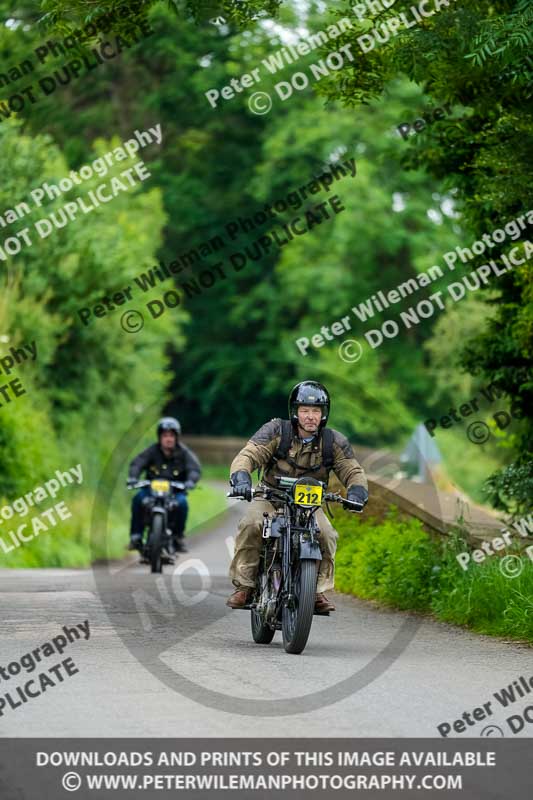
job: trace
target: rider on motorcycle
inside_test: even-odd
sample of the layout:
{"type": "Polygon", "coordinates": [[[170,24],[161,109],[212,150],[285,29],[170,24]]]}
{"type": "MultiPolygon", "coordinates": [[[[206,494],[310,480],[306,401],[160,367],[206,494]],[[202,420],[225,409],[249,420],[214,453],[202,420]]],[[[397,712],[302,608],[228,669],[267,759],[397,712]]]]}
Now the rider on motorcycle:
{"type": "MultiPolygon", "coordinates": [[[[185,483],[185,489],[193,489],[201,475],[200,462],[194,453],[186,446],[180,442],[181,428],[179,421],[172,417],[163,417],[157,424],[157,443],[150,446],[134,458],[130,464],[128,482],[137,481],[144,470],[149,480],[160,478],[185,483]]],[[[133,497],[130,532],[129,550],[141,550],[144,525],[144,514],[143,499],[150,494],[150,487],[144,487],[133,497]]],[[[188,511],[188,505],[185,490],[176,493],[177,509],[171,513],[169,520],[173,534],[174,548],[180,552],[186,552],[184,541],[184,533],[188,511]]]]}
{"type": "MultiPolygon", "coordinates": [[[[363,469],[355,458],[352,447],[343,434],[325,427],[330,411],[330,397],[324,386],[314,381],[304,381],[294,386],[289,397],[289,421],[276,418],[265,424],[256,432],[232,461],[230,481],[233,495],[241,495],[250,501],[252,486],[251,472],[263,467],[263,475],[255,493],[260,493],[263,486],[276,487],[274,476],[311,477],[327,483],[331,469],[347,490],[347,499],[364,505],[368,500],[367,482],[363,469]]],[[[234,556],[230,566],[230,577],[237,590],[229,597],[226,604],[232,608],[243,608],[250,602],[262,548],[262,527],[264,514],[273,512],[274,506],[266,500],[256,498],[239,524],[234,556]]],[[[336,610],[324,593],[334,587],[334,559],[338,535],[321,508],[315,516],[321,532],[319,541],[322,554],[318,575],[315,611],[323,613],[336,610]]]]}

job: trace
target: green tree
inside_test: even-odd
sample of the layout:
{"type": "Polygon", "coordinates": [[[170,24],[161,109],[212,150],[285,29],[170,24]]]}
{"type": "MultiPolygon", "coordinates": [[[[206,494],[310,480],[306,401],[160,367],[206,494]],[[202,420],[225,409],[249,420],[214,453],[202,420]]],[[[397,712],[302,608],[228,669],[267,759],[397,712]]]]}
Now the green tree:
{"type": "MultiPolygon", "coordinates": [[[[522,188],[495,167],[486,168],[478,158],[491,157],[490,146],[480,147],[486,128],[478,106],[479,68],[472,59],[466,61],[470,77],[463,83],[460,72],[465,62],[447,11],[362,58],[353,31],[335,42],[351,44],[357,60],[330,83],[323,82],[327,105],[310,91],[294,93],[286,104],[277,99],[273,85],[293,72],[289,66],[274,76],[264,75],[259,88],[269,92],[277,103],[270,114],[256,117],[246,105],[251,90],[212,109],[204,95],[211,87],[221,88],[282,46],[295,27],[322,30],[336,15],[325,16],[320,5],[278,7],[278,27],[261,22],[278,4],[191,5],[147,3],[153,36],[27,110],[23,130],[51,132],[74,168],[91,157],[93,139],[129,136],[134,128],[161,122],[164,142],[159,157],[149,163],[166,215],[163,237],[156,242],[162,223],[148,213],[139,226],[154,234],[149,256],[122,260],[117,274],[127,283],[150,262],[154,248],[167,262],[220,234],[226,246],[175,279],[183,307],[190,313],[180,338],[182,317],[175,311],[177,333],[168,313],[153,323],[159,349],[172,355],[171,405],[190,431],[245,434],[269,417],[283,413],[287,390],[299,377],[321,377],[336,393],[332,423],[370,443],[395,443],[437,403],[425,344],[433,334],[436,317],[410,329],[350,366],[337,356],[339,340],[302,358],[294,340],[310,336],[380,289],[387,290],[442,261],[442,254],[458,243],[458,208],[474,233],[473,217],[483,208],[482,220],[494,213],[479,200],[522,188]],[[239,273],[228,262],[232,251],[246,252],[270,227],[264,224],[230,241],[226,226],[287,195],[340,158],[357,160],[357,176],[334,185],[346,210],[282,249],[273,247],[257,262],[250,258],[239,273]],[[454,118],[436,124],[409,143],[402,140],[394,129],[402,120],[414,118],[429,99],[455,104],[454,118]],[[180,287],[220,261],[228,276],[197,296],[180,287]],[[451,147],[448,130],[451,124],[469,132],[451,147]],[[452,79],[431,65],[435,57],[439,66],[453,65],[452,79]],[[208,22],[220,12],[227,21],[220,26],[208,22]]],[[[85,3],[49,0],[41,6],[47,15],[39,28],[36,9],[20,6],[20,25],[4,30],[2,40],[18,60],[45,35],[61,35],[96,15],[124,4],[103,1],[88,11],[85,3]]],[[[73,364],[64,388],[53,390],[54,403],[75,414],[76,400],[72,389],[76,368],[73,364]]],[[[475,19],[487,19],[479,3],[466,3],[460,35],[473,42],[475,19]]],[[[513,130],[505,158],[524,158],[513,130]]],[[[312,207],[312,198],[299,209],[292,209],[279,216],[284,223],[312,207]]],[[[354,337],[362,341],[366,327],[350,315],[354,337]]],[[[83,303],[90,287],[81,278],[77,300],[83,303]]],[[[324,54],[316,50],[301,62],[303,69],[324,54]]],[[[379,327],[390,311],[374,315],[370,326],[379,327]]],[[[508,88],[502,101],[510,109],[515,89],[508,88]]],[[[409,6],[402,1],[387,16],[409,6]]]]}
{"type": "MultiPolygon", "coordinates": [[[[358,48],[357,38],[373,24],[385,22],[410,6],[410,1],[400,0],[385,13],[360,23],[345,37],[357,55],[355,62],[323,88],[327,95],[353,106],[381,95],[400,73],[420,86],[428,103],[439,106],[447,102],[469,111],[460,119],[438,121],[416,138],[405,166],[425,169],[454,191],[462,227],[469,239],[478,238],[532,208],[533,194],[531,175],[532,129],[531,79],[533,63],[530,56],[532,8],[528,0],[469,0],[444,8],[415,27],[402,30],[385,45],[378,46],[365,54],[358,48]]],[[[530,377],[532,329],[531,279],[533,267],[531,262],[492,283],[491,289],[498,288],[499,298],[490,300],[495,310],[483,330],[469,341],[461,362],[472,374],[481,374],[486,382],[499,380],[509,400],[523,416],[520,436],[515,439],[515,459],[489,482],[491,500],[498,506],[517,513],[527,511],[533,487],[533,383],[530,377]]],[[[490,256],[497,259],[500,251],[495,247],[490,256]]]]}
{"type": "MultiPolygon", "coordinates": [[[[2,454],[3,474],[16,470],[17,461],[8,464],[10,451],[29,430],[15,431],[17,425],[26,430],[33,411],[39,426],[30,425],[29,432],[36,435],[43,457],[33,464],[39,475],[50,460],[45,456],[61,444],[96,464],[113,444],[119,431],[124,428],[136,402],[146,405],[162,394],[167,381],[165,339],[179,338],[183,314],[168,315],[156,324],[148,319],[145,328],[137,337],[128,335],[120,326],[120,310],[84,326],[78,314],[79,308],[95,306],[105,294],[123,289],[131,280],[131,264],[138,270],[152,262],[165,219],[158,189],[139,189],[117,195],[112,202],[91,211],[86,220],[78,218],[40,240],[32,225],[66,203],[64,195],[42,208],[36,208],[5,230],[12,235],[26,226],[31,232],[33,243],[3,265],[5,288],[2,319],[5,347],[35,340],[37,348],[36,362],[19,367],[30,382],[31,391],[0,413],[0,428],[4,429],[3,439],[12,443],[2,454]]],[[[45,182],[55,183],[70,172],[63,155],[48,135],[31,136],[21,133],[21,123],[6,121],[0,129],[0,156],[3,166],[3,179],[0,191],[0,208],[12,208],[14,197],[23,202],[31,190],[45,182]]],[[[119,142],[97,141],[93,155],[102,155],[119,142]]],[[[86,192],[103,180],[97,177],[83,184],[86,192]]],[[[129,166],[124,160],[111,169],[114,175],[129,166]]]]}

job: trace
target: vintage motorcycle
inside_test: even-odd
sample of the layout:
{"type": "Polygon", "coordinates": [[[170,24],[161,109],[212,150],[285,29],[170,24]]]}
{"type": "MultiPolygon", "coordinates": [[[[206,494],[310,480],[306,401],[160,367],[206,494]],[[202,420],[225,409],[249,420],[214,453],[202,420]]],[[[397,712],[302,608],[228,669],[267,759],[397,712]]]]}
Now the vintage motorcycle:
{"type": "Polygon", "coordinates": [[[150,488],[150,492],[143,500],[145,515],[145,524],[149,529],[148,539],[143,543],[141,554],[142,563],[150,563],[152,573],[161,573],[163,564],[173,552],[172,531],[168,526],[169,513],[177,506],[173,490],[185,490],[185,483],[163,479],[155,479],[153,480],[128,480],[126,488],[135,489],[150,488]]]}
{"type": "MultiPolygon", "coordinates": [[[[300,655],[306,646],[313,620],[319,562],[322,558],[318,541],[319,529],[315,519],[316,513],[324,501],[341,503],[345,509],[359,513],[363,512],[363,505],[343,498],[340,494],[326,493],[326,484],[313,478],[301,478],[277,477],[278,488],[262,487],[258,495],[274,504],[275,512],[270,514],[265,511],[263,525],[263,545],[254,594],[250,603],[252,636],[257,644],[270,644],[277,629],[282,631],[285,652],[300,655]]],[[[229,492],[228,497],[240,497],[229,492]]]]}

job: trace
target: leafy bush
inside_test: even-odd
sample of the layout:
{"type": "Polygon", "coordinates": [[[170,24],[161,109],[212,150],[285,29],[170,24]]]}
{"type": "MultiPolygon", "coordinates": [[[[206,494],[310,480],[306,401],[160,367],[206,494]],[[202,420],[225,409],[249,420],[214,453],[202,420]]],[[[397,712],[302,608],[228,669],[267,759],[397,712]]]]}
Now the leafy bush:
{"type": "Polygon", "coordinates": [[[533,465],[530,459],[524,457],[522,460],[519,459],[493,474],[486,482],[484,487],[490,501],[495,507],[518,516],[529,511],[533,494],[533,465]]]}
{"type": "MultiPolygon", "coordinates": [[[[118,316],[82,325],[77,314],[78,309],[99,302],[104,294],[132,283],[132,275],[154,262],[166,219],[159,189],[142,187],[116,197],[111,205],[94,210],[84,225],[76,220],[2,265],[0,304],[0,355],[6,354],[9,347],[36,341],[37,358],[16,366],[10,375],[2,374],[2,383],[18,377],[26,394],[0,406],[0,504],[7,504],[52,477],[57,469],[64,470],[79,462],[83,467],[83,488],[76,494],[72,517],[8,554],[0,551],[0,564],[7,566],[86,566],[92,561],[88,538],[93,501],[90,492],[95,487],[103,465],[132,421],[144,409],[155,425],[159,410],[150,410],[156,400],[163,406],[165,388],[169,381],[167,342],[180,346],[184,313],[181,308],[159,320],[147,320],[141,336],[132,338],[121,327],[118,316]]],[[[44,180],[55,182],[70,172],[66,156],[48,135],[31,135],[19,121],[5,120],[0,129],[0,156],[3,166],[0,188],[0,208],[5,209],[44,180]]],[[[127,505],[119,501],[115,513],[112,542],[103,542],[112,557],[122,555],[127,528],[127,505]]],[[[105,154],[118,139],[98,139],[90,147],[92,157],[105,154]]],[[[35,206],[24,219],[13,224],[13,229],[25,227],[44,212],[35,206]]],[[[48,204],[47,212],[65,202],[62,197],[48,204]]],[[[95,188],[100,179],[95,175],[83,189],[95,188]]],[[[0,529],[3,540],[11,529],[6,523],[0,529]]],[[[126,166],[123,161],[109,172],[115,174],[126,166]]],[[[54,504],[43,503],[42,511],[54,504]]],[[[144,298],[152,298],[151,289],[144,298]]]]}
{"type": "Polygon", "coordinates": [[[1,410],[0,433],[0,462],[1,468],[0,491],[0,501],[2,496],[14,498],[29,491],[30,487],[48,479],[63,462],[59,454],[59,448],[51,433],[53,429],[49,411],[41,396],[36,401],[36,391],[27,375],[21,376],[21,382],[26,394],[5,405],[1,410]]]}
{"type": "Polygon", "coordinates": [[[377,525],[373,519],[361,524],[347,539],[341,537],[337,561],[337,586],[342,591],[347,591],[369,599],[376,599],[399,608],[424,610],[429,607],[434,566],[437,560],[437,548],[423,529],[421,522],[415,519],[402,520],[394,510],[383,523],[377,525]]]}
{"type": "Polygon", "coordinates": [[[423,529],[418,519],[402,520],[394,508],[382,523],[371,519],[355,527],[348,514],[337,514],[335,524],[340,533],[336,562],[336,589],[399,608],[430,612],[443,621],[466,626],[480,633],[518,638],[533,641],[533,564],[527,556],[521,554],[522,570],[517,578],[505,577],[500,568],[501,558],[490,557],[480,564],[472,562],[466,571],[459,565],[455,555],[469,548],[462,532],[458,530],[443,542],[435,542],[423,529]]]}

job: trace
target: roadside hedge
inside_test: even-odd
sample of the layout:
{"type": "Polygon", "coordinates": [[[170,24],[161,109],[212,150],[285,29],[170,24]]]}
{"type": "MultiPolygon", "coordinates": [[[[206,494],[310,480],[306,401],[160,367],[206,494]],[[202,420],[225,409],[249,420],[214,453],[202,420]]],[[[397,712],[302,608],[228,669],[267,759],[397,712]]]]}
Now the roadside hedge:
{"type": "Polygon", "coordinates": [[[341,512],[336,514],[334,524],[340,533],[336,561],[336,589],[403,610],[409,609],[430,614],[443,621],[468,627],[477,632],[497,636],[504,636],[533,642],[533,562],[525,555],[518,555],[523,569],[517,577],[506,577],[500,569],[501,558],[489,557],[479,565],[471,561],[466,572],[458,563],[456,555],[469,547],[459,526],[450,537],[438,540],[430,536],[418,519],[402,519],[394,507],[382,522],[371,518],[359,524],[352,515],[341,512]]]}

